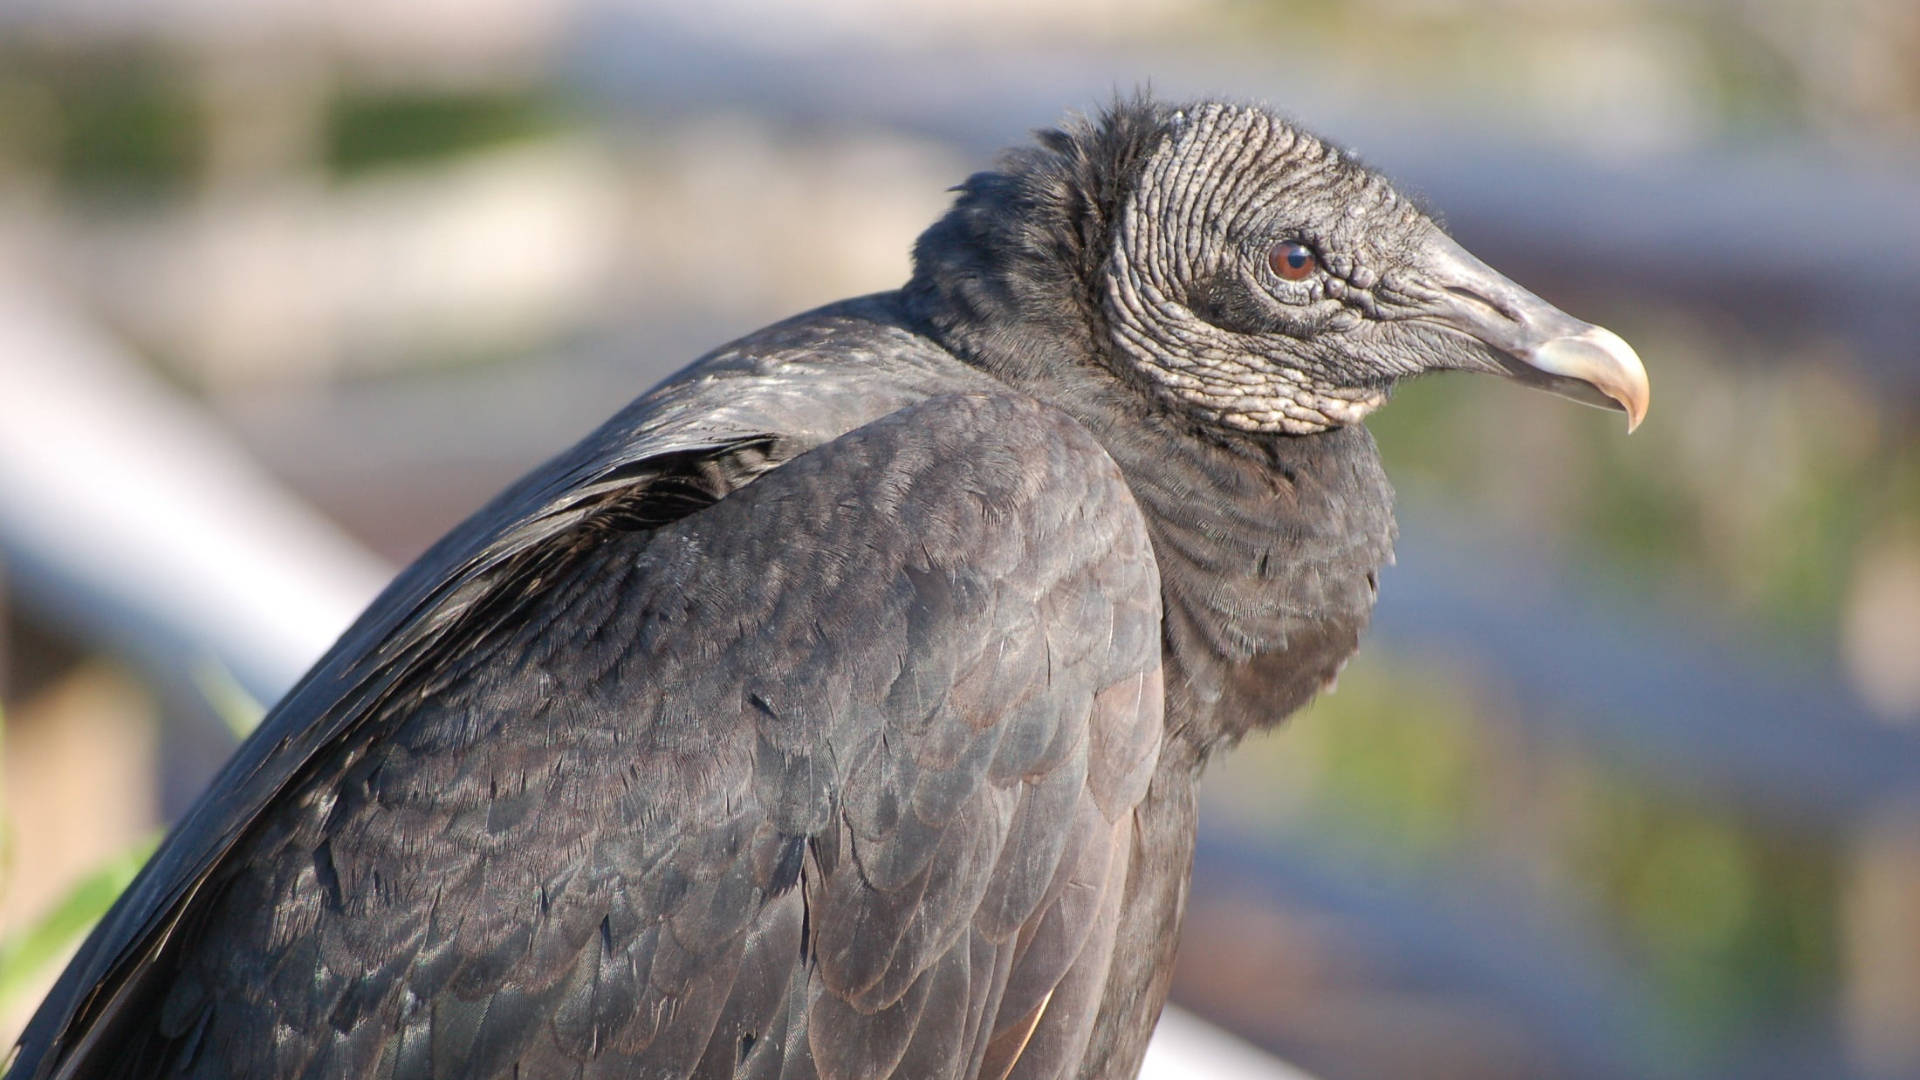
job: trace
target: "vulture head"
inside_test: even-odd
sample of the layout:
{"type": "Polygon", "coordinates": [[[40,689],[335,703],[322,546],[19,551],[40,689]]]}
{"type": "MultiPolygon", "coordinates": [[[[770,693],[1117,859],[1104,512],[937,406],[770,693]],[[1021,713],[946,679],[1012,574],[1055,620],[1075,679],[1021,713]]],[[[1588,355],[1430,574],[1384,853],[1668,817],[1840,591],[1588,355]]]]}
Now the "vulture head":
{"type": "Polygon", "coordinates": [[[1385,401],[1397,379],[1442,369],[1496,373],[1582,402],[1626,411],[1631,431],[1649,404],[1648,377],[1633,350],[1615,334],[1567,315],[1476,259],[1383,178],[1339,150],[1260,107],[1213,102],[1178,108],[1140,100],[1117,104],[1098,120],[1040,134],[1039,145],[1011,152],[998,170],[970,178],[950,214],[921,237],[910,295],[934,300],[924,308],[960,348],[1003,370],[1051,365],[1019,340],[1021,324],[1042,328],[1034,340],[1078,337],[1090,357],[1142,390],[1208,426],[1249,433],[1309,434],[1358,422],[1385,401]]]}

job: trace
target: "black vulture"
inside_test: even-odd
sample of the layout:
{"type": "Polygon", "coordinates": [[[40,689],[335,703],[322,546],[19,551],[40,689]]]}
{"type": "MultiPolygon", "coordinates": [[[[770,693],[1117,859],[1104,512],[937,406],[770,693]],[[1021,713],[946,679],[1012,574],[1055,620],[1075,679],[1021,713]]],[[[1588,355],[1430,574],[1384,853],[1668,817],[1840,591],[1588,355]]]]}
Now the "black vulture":
{"type": "Polygon", "coordinates": [[[1401,378],[1443,369],[1500,373],[1641,419],[1649,398],[1641,362],[1617,336],[1564,314],[1477,261],[1375,172],[1264,108],[1211,101],[1179,107],[1138,97],[1043,134],[961,185],[952,209],[922,235],[904,288],[834,304],[753,333],[698,360],[500,495],[408,567],[248,738],[78,953],[23,1035],[9,1077],[623,1077],[1018,1078],[1133,1076],[1166,993],[1195,841],[1195,776],[1213,753],[1278,722],[1330,682],[1359,642],[1394,538],[1390,489],[1363,421],[1401,378]]]}

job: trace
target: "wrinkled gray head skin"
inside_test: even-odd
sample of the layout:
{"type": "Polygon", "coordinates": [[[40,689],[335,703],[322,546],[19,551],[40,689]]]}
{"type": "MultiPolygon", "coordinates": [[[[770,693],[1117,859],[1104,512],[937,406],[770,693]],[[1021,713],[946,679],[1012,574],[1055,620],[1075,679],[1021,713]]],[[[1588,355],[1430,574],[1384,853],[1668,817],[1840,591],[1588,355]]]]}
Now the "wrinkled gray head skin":
{"type": "Polygon", "coordinates": [[[1304,435],[1356,423],[1385,401],[1397,379],[1433,370],[1499,373],[1590,404],[1625,410],[1636,425],[1647,405],[1647,379],[1638,359],[1619,337],[1564,314],[1473,258],[1380,175],[1260,106],[1210,102],[1177,108],[1139,100],[1117,104],[1098,121],[1040,134],[1041,147],[1011,152],[1000,170],[971,178],[951,214],[924,236],[916,252],[920,270],[908,294],[943,291],[935,323],[945,322],[1004,367],[1020,367],[1018,334],[990,324],[1014,312],[1058,336],[1077,317],[1091,353],[1122,377],[1210,428],[1239,433],[1304,435]],[[1279,244],[1305,245],[1312,269],[1283,278],[1270,258],[1279,244]],[[1065,293],[1078,297],[1071,316],[1058,301],[1065,293]]]}
{"type": "Polygon", "coordinates": [[[1422,370],[1421,358],[1369,325],[1381,312],[1372,292],[1385,278],[1398,277],[1436,226],[1382,179],[1342,157],[1338,150],[1258,109],[1208,104],[1171,114],[1167,135],[1147,161],[1117,224],[1104,284],[1106,313],[1117,348],[1149,379],[1211,421],[1236,429],[1304,434],[1358,421],[1384,401],[1393,378],[1422,370]],[[1300,280],[1285,280],[1270,267],[1267,253],[1286,241],[1298,241],[1317,254],[1321,267],[1300,280]]]}

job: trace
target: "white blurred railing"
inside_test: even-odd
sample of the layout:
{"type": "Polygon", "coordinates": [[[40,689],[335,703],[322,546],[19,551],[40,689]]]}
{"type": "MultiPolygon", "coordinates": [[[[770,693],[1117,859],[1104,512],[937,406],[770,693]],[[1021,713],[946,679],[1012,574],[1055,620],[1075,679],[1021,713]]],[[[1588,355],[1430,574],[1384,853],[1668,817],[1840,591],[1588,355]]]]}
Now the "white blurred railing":
{"type": "Polygon", "coordinates": [[[0,548],[10,568],[10,589],[92,640],[152,667],[179,673],[210,657],[220,660],[252,693],[271,701],[317,658],[391,575],[391,569],[282,488],[187,400],[123,353],[115,342],[29,283],[0,246],[0,548]]]}

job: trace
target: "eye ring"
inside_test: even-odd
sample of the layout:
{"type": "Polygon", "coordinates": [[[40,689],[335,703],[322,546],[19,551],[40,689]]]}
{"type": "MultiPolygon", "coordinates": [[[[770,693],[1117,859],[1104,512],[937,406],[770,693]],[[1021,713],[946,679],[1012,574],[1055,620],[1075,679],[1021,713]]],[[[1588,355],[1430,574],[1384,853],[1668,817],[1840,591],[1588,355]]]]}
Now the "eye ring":
{"type": "Polygon", "coordinates": [[[1275,275],[1286,281],[1301,281],[1313,274],[1319,267],[1319,260],[1312,248],[1297,240],[1284,240],[1275,244],[1268,253],[1268,266],[1275,275]]]}

